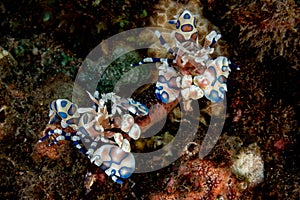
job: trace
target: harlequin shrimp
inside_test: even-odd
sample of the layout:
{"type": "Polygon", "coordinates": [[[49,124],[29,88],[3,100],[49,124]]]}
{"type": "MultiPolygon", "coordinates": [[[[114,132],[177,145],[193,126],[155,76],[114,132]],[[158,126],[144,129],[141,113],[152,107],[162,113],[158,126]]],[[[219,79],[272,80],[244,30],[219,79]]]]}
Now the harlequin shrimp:
{"type": "Polygon", "coordinates": [[[188,10],[184,10],[174,17],[175,19],[169,21],[170,24],[176,24],[176,30],[171,33],[171,37],[175,42],[175,47],[171,48],[167,43],[159,31],[155,31],[155,33],[161,43],[174,58],[145,58],[137,64],[131,66],[135,66],[148,63],[162,63],[158,68],[159,72],[155,93],[157,98],[164,103],[168,103],[173,101],[181,95],[184,101],[184,110],[191,110],[190,104],[192,100],[200,99],[204,96],[212,102],[218,102],[223,101],[225,92],[227,91],[226,80],[231,70],[230,66],[236,67],[225,57],[220,56],[215,59],[211,59],[209,55],[214,52],[213,45],[220,39],[221,35],[213,31],[207,35],[203,46],[198,45],[198,34],[195,16],[188,10]]]}
{"type": "MultiPolygon", "coordinates": [[[[61,128],[65,128],[69,126],[74,129],[76,129],[78,125],[76,125],[79,120],[80,115],[78,112],[78,106],[75,104],[66,99],[58,99],[56,100],[51,102],[49,106],[50,110],[49,113],[50,121],[49,119],[49,124],[53,124],[57,118],[57,116],[61,118],[61,128]]],[[[50,136],[56,134],[60,135],[58,136],[57,136],[53,142],[48,145],[51,146],[58,143],[58,141],[63,140],[68,140],[73,141],[75,147],[79,149],[82,153],[86,155],[86,151],[84,150],[80,144],[80,138],[73,132],[71,133],[65,132],[59,129],[54,129],[56,130],[51,130],[45,135],[41,138],[40,138],[38,142],[42,142],[50,136]]]]}
{"type": "Polygon", "coordinates": [[[59,129],[51,130],[38,141],[41,142],[45,140],[52,135],[58,135],[53,142],[48,145],[52,146],[62,140],[69,140],[73,142],[77,148],[93,162],[104,170],[116,182],[121,183],[123,178],[127,178],[133,173],[135,166],[135,161],[133,156],[130,152],[130,145],[128,139],[131,138],[135,140],[139,138],[141,133],[140,127],[134,122],[134,118],[129,114],[123,114],[123,111],[127,109],[137,115],[146,115],[148,111],[147,107],[146,107],[132,99],[126,99],[119,97],[112,93],[101,95],[106,98],[98,100],[88,93],[90,97],[97,105],[97,111],[93,108],[80,108],[75,104],[65,99],[58,99],[50,103],[49,124],[53,124],[58,116],[61,120],[61,127],[63,128],[70,127],[75,131],[71,133],[59,129]],[[107,110],[106,104],[109,99],[115,102],[112,107],[115,109],[111,114],[107,110]],[[89,147],[87,151],[81,144],[83,143],[89,147]],[[114,137],[114,141],[109,139],[114,137]],[[104,145],[99,145],[104,143],[104,145]],[[117,144],[117,146],[112,144],[117,144]]]}

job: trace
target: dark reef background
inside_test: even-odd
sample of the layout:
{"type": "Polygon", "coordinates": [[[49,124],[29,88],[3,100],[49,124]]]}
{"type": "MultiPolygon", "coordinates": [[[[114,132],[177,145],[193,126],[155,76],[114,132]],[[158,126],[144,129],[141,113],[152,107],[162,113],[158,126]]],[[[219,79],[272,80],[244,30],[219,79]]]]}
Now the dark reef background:
{"type": "MultiPolygon", "coordinates": [[[[34,0],[20,1],[2,0],[0,4],[0,147],[0,199],[148,199],[152,194],[173,193],[168,188],[170,181],[179,177],[177,172],[181,165],[190,166],[184,159],[180,159],[170,166],[155,172],[144,174],[133,174],[129,181],[121,186],[113,182],[99,169],[94,166],[68,142],[63,142],[49,149],[45,144],[37,144],[38,139],[42,136],[48,121],[48,105],[53,99],[64,98],[71,99],[73,83],[81,63],[91,50],[103,40],[123,31],[139,27],[145,27],[150,24],[149,20],[155,10],[163,1],[113,0],[109,1],[103,0],[88,1],[84,0],[34,0]],[[88,171],[94,173],[94,182],[89,193],[86,188],[85,176],[88,171]]],[[[264,180],[254,187],[236,189],[240,199],[300,199],[300,150],[299,146],[300,82],[300,43],[299,39],[300,9],[299,1],[287,0],[276,1],[272,0],[201,0],[204,16],[221,30],[223,40],[228,43],[230,59],[241,67],[241,71],[233,71],[228,80],[227,107],[227,117],[221,138],[215,148],[206,159],[216,167],[229,169],[234,155],[232,146],[226,149],[225,145],[238,146],[242,149],[254,143],[258,146],[264,165],[264,180]]],[[[191,180],[180,180],[174,191],[191,191],[195,189],[191,180]]],[[[147,55],[134,54],[136,61],[147,55]]],[[[121,63],[128,65],[132,62],[132,58],[121,63]]],[[[169,135],[165,134],[159,138],[168,139],[169,135]]],[[[177,1],[182,5],[189,1],[177,1]]],[[[204,139],[202,134],[196,141],[204,139]]],[[[205,129],[203,124],[200,132],[205,129]]]]}

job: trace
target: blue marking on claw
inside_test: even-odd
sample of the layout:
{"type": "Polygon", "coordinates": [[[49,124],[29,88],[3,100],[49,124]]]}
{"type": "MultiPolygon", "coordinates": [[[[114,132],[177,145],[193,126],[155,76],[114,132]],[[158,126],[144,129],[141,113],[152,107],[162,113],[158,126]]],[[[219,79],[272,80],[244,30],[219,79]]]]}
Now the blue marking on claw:
{"type": "Polygon", "coordinates": [[[57,105],[55,100],[54,103],[54,110],[57,111],[57,105]]]}
{"type": "Polygon", "coordinates": [[[227,81],[226,77],[222,75],[221,74],[218,78],[218,82],[225,84],[227,81]]]}
{"type": "Polygon", "coordinates": [[[169,25],[170,24],[174,24],[177,23],[177,20],[168,20],[169,25]]]}
{"type": "Polygon", "coordinates": [[[138,113],[140,114],[144,114],[145,115],[149,113],[149,111],[147,107],[148,106],[142,105],[144,104],[140,104],[138,105],[139,111],[138,113]]]}
{"type": "Polygon", "coordinates": [[[224,73],[227,69],[228,67],[228,66],[222,66],[222,68],[221,68],[224,73]]]}
{"type": "Polygon", "coordinates": [[[157,99],[163,103],[169,103],[169,94],[167,92],[163,91],[163,87],[161,86],[160,86],[156,88],[155,93],[157,99]]]}
{"type": "Polygon", "coordinates": [[[122,184],[124,181],[120,179],[117,179],[115,182],[119,184],[122,184]]]}
{"type": "Polygon", "coordinates": [[[73,119],[66,120],[66,124],[71,125],[72,124],[76,124],[78,121],[78,119],[71,118],[73,119]]]}
{"type": "Polygon", "coordinates": [[[222,94],[226,93],[225,92],[225,91],[224,87],[220,87],[219,89],[222,94]]]}
{"type": "Polygon", "coordinates": [[[67,118],[67,114],[64,112],[58,112],[58,115],[62,118],[64,119],[67,118]]]}
{"type": "Polygon", "coordinates": [[[169,88],[178,89],[177,85],[176,84],[176,78],[178,77],[170,77],[170,78],[168,81],[165,76],[161,75],[159,75],[157,83],[158,82],[162,83],[167,84],[167,85],[169,88]]]}
{"type": "Polygon", "coordinates": [[[208,69],[213,71],[214,76],[214,80],[212,81],[211,86],[214,86],[217,80],[216,74],[216,70],[213,66],[209,66],[211,67],[208,67],[208,69]]]}
{"type": "Polygon", "coordinates": [[[147,115],[148,113],[148,108],[143,104],[139,102],[138,102],[131,98],[127,98],[127,102],[121,102],[121,105],[126,108],[126,107],[130,106],[130,107],[134,108],[134,111],[130,110],[130,108],[128,108],[132,113],[133,111],[133,114],[143,115],[147,115]]]}
{"type": "Polygon", "coordinates": [[[89,119],[88,115],[84,115],[83,118],[83,123],[86,124],[88,123],[89,119]]]}
{"type": "Polygon", "coordinates": [[[64,107],[67,105],[67,101],[63,100],[61,102],[61,106],[64,107]]]}
{"type": "Polygon", "coordinates": [[[212,102],[215,103],[223,101],[223,98],[219,97],[219,95],[218,91],[214,90],[211,90],[210,94],[209,95],[205,95],[207,99],[208,99],[212,102]]]}
{"type": "Polygon", "coordinates": [[[169,94],[167,92],[163,91],[160,95],[160,99],[162,103],[169,103],[169,94]]]}
{"type": "Polygon", "coordinates": [[[125,179],[130,177],[131,175],[134,171],[134,169],[124,166],[125,167],[121,167],[119,170],[120,177],[125,179]]]}
{"type": "Polygon", "coordinates": [[[116,146],[112,145],[107,145],[107,144],[102,146],[94,152],[91,156],[91,160],[93,160],[94,164],[101,167],[105,172],[106,174],[112,178],[112,180],[118,183],[123,183],[123,179],[129,178],[131,176],[135,169],[135,160],[132,154],[128,152],[125,152],[120,148],[116,146]]]}
{"type": "Polygon", "coordinates": [[[76,107],[73,103],[68,110],[68,114],[71,116],[75,113],[76,109],[76,107]]]}

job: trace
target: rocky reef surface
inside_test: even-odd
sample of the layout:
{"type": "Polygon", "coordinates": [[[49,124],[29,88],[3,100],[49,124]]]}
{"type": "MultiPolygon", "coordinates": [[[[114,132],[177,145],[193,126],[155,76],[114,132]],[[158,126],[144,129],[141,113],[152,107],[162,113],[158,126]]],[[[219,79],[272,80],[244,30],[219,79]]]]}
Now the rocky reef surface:
{"type": "MultiPolygon", "coordinates": [[[[255,199],[298,199],[300,194],[299,143],[299,36],[299,1],[275,1],[271,0],[249,1],[182,0],[178,1],[165,0],[157,1],[116,0],[112,1],[76,1],[42,0],[17,2],[5,0],[0,3],[0,86],[1,90],[0,101],[0,199],[255,199]],[[199,100],[200,110],[199,125],[193,147],[188,148],[178,160],[165,168],[154,172],[133,174],[123,185],[116,184],[77,150],[70,142],[61,142],[57,145],[48,147],[46,143],[37,143],[38,139],[48,130],[55,128],[60,125],[48,126],[48,105],[53,99],[64,98],[71,99],[74,81],[80,65],[89,52],[103,40],[123,31],[138,27],[155,26],[170,28],[166,21],[183,8],[188,8],[198,16],[199,33],[202,39],[207,32],[214,29],[222,33],[222,39],[216,48],[217,55],[224,55],[241,67],[240,71],[233,71],[228,79],[227,106],[226,120],[221,136],[212,151],[202,160],[198,158],[198,147],[202,142],[208,127],[212,104],[204,99],[199,100]]],[[[168,116],[167,123],[159,135],[147,139],[140,139],[134,143],[132,149],[139,152],[156,150],[169,143],[175,136],[180,119],[180,110],[177,106],[168,116]]],[[[150,55],[162,55],[163,51],[148,51],[131,52],[113,63],[107,76],[120,77],[129,69],[131,63],[150,55]]],[[[103,77],[97,88],[101,90],[114,88],[113,82],[106,81],[108,77],[103,77]]],[[[140,99],[149,97],[144,92],[149,88],[141,88],[140,99]]],[[[126,48],[121,44],[115,47],[115,53],[120,48],[126,48]]],[[[138,73],[152,73],[147,71],[138,73]]]]}

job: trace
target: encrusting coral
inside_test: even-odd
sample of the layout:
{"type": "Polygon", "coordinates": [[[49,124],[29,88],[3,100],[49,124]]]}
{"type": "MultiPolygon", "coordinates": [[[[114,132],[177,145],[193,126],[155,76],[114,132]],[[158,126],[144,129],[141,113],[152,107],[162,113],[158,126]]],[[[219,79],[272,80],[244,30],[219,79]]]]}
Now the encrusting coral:
{"type": "Polygon", "coordinates": [[[213,162],[206,160],[194,159],[196,160],[191,160],[184,163],[179,167],[178,174],[174,177],[170,178],[166,188],[167,193],[157,193],[150,195],[150,200],[173,199],[219,199],[230,200],[239,199],[243,190],[245,189],[243,186],[243,182],[239,182],[231,172],[229,168],[221,167],[217,167],[213,162]]]}

